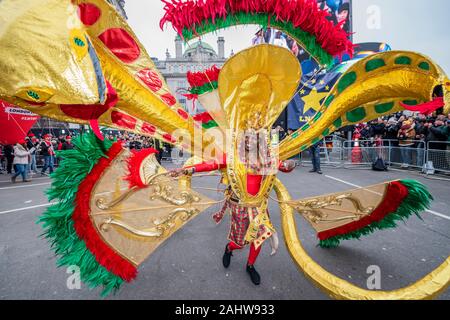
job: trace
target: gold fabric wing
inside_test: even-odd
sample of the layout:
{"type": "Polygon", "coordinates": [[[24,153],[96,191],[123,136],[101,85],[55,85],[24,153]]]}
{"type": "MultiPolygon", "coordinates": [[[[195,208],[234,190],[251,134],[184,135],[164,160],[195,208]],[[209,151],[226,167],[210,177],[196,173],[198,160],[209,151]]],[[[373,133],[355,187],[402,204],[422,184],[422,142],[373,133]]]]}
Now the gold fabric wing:
{"type": "Polygon", "coordinates": [[[102,175],[93,189],[90,200],[90,216],[97,231],[109,246],[136,266],[140,265],[158,246],[200,213],[212,205],[218,203],[194,191],[187,185],[179,185],[177,181],[164,176],[166,170],[158,164],[154,155],[147,157],[140,166],[140,176],[149,186],[143,189],[129,188],[128,182],[124,178],[128,173],[127,160],[131,155],[130,151],[124,149],[102,175]]]}
{"type": "Polygon", "coordinates": [[[305,218],[318,233],[337,228],[352,222],[358,221],[373,213],[383,200],[389,183],[383,183],[367,187],[347,191],[307,198],[299,200],[292,200],[287,203],[305,217],[305,218]]]}

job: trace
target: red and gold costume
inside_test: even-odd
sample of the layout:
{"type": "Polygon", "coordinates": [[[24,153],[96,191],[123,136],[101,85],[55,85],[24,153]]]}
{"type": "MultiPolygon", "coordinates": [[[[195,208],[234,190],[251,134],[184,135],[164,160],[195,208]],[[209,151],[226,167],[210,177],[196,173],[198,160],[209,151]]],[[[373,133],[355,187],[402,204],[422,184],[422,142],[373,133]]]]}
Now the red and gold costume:
{"type": "MultiPolygon", "coordinates": [[[[230,209],[231,217],[231,223],[228,238],[229,242],[228,247],[231,251],[243,249],[248,243],[250,246],[250,250],[247,262],[249,266],[254,264],[261,250],[261,247],[264,242],[274,235],[275,230],[270,221],[267,208],[263,209],[242,203],[233,191],[230,186],[226,191],[226,200],[221,210],[213,215],[213,218],[216,223],[220,223],[223,219],[227,209],[230,209]],[[264,219],[256,219],[259,217],[264,219]],[[253,221],[257,221],[256,225],[253,221]],[[252,231],[256,228],[257,231],[252,231]]],[[[224,156],[224,163],[204,163],[188,167],[185,169],[191,169],[193,173],[208,172],[227,169],[226,158],[224,156]]],[[[262,175],[248,173],[246,177],[247,187],[247,193],[255,197],[259,193],[263,177],[262,175]]],[[[284,167],[285,163],[280,163],[279,167],[284,167]]]]}

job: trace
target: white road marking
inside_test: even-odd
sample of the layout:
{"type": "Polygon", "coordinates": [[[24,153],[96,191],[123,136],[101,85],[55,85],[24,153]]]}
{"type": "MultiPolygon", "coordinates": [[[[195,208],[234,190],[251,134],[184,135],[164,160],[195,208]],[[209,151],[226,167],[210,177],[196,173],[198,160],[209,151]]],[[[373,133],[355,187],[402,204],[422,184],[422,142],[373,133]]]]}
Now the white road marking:
{"type": "Polygon", "coordinates": [[[361,188],[361,186],[357,185],[351,183],[334,177],[327,175],[325,175],[325,177],[342,183],[356,188],[361,188]]]}
{"type": "Polygon", "coordinates": [[[3,215],[11,213],[23,211],[32,209],[37,208],[50,206],[58,203],[45,203],[47,204],[43,204],[34,206],[20,208],[4,211],[0,212],[0,215],[3,215]]]}
{"type": "MultiPolygon", "coordinates": [[[[47,179],[48,181],[49,177],[30,177],[34,180],[42,180],[47,179]]],[[[7,179],[9,180],[0,180],[0,183],[11,183],[11,179],[7,179]]]]}
{"type": "MultiPolygon", "coordinates": [[[[326,175],[325,177],[342,183],[350,186],[358,188],[362,188],[362,187],[346,181],[330,176],[326,175]]],[[[450,221],[450,217],[440,213],[430,210],[425,210],[425,212],[426,212],[439,217],[450,221]]]]}
{"type": "Polygon", "coordinates": [[[50,182],[45,182],[47,183],[33,184],[26,184],[18,186],[6,187],[0,188],[0,190],[8,190],[13,189],[26,188],[30,187],[46,185],[50,185],[52,183],[50,182]]]}
{"type": "Polygon", "coordinates": [[[450,220],[450,217],[447,216],[437,212],[431,210],[427,210],[425,211],[431,214],[435,215],[444,219],[450,220]]]}
{"type": "MultiPolygon", "coordinates": [[[[363,188],[362,186],[356,185],[340,179],[330,176],[326,175],[325,177],[326,177],[333,180],[343,183],[356,188],[363,188]]],[[[383,195],[379,193],[369,189],[363,189],[371,193],[381,196],[383,196],[383,195]]]]}
{"type": "Polygon", "coordinates": [[[34,201],[30,200],[28,200],[23,203],[27,204],[31,203],[34,201]]]}

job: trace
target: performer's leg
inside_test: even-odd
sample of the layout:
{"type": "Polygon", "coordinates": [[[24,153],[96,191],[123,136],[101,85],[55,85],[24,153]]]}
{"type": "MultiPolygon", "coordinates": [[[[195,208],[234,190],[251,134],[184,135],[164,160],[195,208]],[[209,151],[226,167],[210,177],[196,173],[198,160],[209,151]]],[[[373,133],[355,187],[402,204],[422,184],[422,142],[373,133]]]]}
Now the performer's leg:
{"type": "Polygon", "coordinates": [[[255,247],[253,243],[252,242],[250,249],[250,251],[246,269],[248,273],[253,284],[258,285],[260,284],[260,276],[259,274],[254,267],[254,264],[261,250],[261,245],[257,250],[255,247]]]}
{"type": "Polygon", "coordinates": [[[313,167],[313,168],[308,172],[313,173],[317,172],[317,170],[315,158],[315,146],[311,146],[309,149],[310,157],[311,155],[311,160],[313,167]]]}
{"type": "Polygon", "coordinates": [[[225,251],[223,257],[223,265],[226,269],[227,268],[230,266],[232,253],[235,250],[239,250],[243,248],[231,241],[226,246],[225,251]]]}
{"type": "Polygon", "coordinates": [[[258,257],[262,247],[261,245],[258,249],[256,249],[254,244],[252,243],[250,247],[249,257],[248,258],[247,265],[253,266],[256,261],[257,257],[258,257]]]}
{"type": "Polygon", "coordinates": [[[244,248],[231,241],[228,244],[228,249],[229,251],[240,250],[244,248]]]}

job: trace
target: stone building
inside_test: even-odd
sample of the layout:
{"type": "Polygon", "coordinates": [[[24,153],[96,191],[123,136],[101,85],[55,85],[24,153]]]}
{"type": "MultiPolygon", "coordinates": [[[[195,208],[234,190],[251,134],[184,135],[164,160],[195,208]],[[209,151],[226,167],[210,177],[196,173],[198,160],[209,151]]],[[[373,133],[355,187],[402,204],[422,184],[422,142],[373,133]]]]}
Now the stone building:
{"type": "Polygon", "coordinates": [[[197,102],[188,101],[183,94],[186,94],[189,87],[186,76],[188,71],[195,72],[204,70],[213,66],[222,67],[226,60],[225,55],[225,41],[223,37],[218,37],[217,44],[217,51],[209,44],[200,40],[186,45],[180,37],[176,37],[175,42],[175,56],[172,56],[167,48],[165,60],[153,59],[157,67],[163,75],[171,90],[179,101],[189,113],[194,114],[202,111],[201,105],[197,102]]]}

